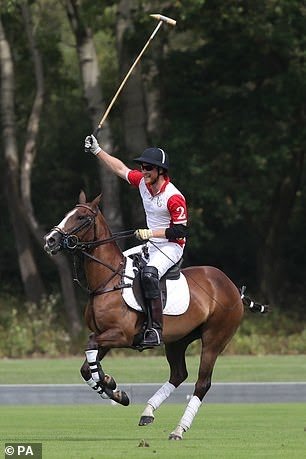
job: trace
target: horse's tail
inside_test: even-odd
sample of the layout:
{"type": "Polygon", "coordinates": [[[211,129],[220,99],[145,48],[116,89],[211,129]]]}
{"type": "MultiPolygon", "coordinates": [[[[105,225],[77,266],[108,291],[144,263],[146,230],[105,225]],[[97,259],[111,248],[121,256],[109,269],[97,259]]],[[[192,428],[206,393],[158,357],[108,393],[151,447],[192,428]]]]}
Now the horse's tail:
{"type": "Polygon", "coordinates": [[[244,306],[248,307],[251,312],[258,312],[263,314],[269,312],[269,305],[263,305],[255,302],[249,298],[250,297],[245,296],[246,286],[242,286],[241,290],[240,291],[242,301],[244,305],[244,306]]]}

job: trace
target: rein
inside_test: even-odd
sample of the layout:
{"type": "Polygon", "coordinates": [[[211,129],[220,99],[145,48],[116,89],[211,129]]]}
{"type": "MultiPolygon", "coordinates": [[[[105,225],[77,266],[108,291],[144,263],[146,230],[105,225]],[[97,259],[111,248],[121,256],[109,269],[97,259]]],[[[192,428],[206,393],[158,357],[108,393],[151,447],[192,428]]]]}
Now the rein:
{"type": "MultiPolygon", "coordinates": [[[[104,293],[108,293],[116,290],[120,290],[123,288],[132,287],[131,283],[126,283],[122,282],[122,279],[126,278],[133,281],[133,278],[123,273],[126,261],[124,257],[120,262],[119,267],[115,268],[107,263],[92,255],[87,251],[99,246],[111,243],[119,239],[127,238],[134,234],[134,230],[118,232],[107,238],[95,241],[81,242],[76,242],[73,247],[69,246],[70,250],[76,251],[80,251],[82,255],[112,271],[111,276],[101,285],[93,290],[90,289],[83,286],[79,279],[76,261],[78,260],[74,252],[73,264],[74,272],[73,280],[84,290],[91,296],[101,295],[104,293]],[[121,283],[107,289],[106,286],[117,274],[121,277],[121,283]]],[[[74,237],[78,239],[76,235],[74,237]]]]}
{"type": "Polygon", "coordinates": [[[123,288],[132,287],[132,284],[122,283],[118,284],[111,288],[106,289],[107,284],[118,274],[121,278],[121,279],[126,278],[133,280],[133,278],[129,276],[121,273],[125,266],[125,259],[121,260],[117,269],[114,269],[113,267],[93,256],[82,250],[82,254],[87,257],[111,270],[113,273],[106,282],[101,285],[93,290],[90,290],[87,286],[87,288],[83,286],[78,277],[76,261],[77,259],[75,254],[74,257],[74,261],[73,265],[74,269],[74,276],[73,280],[87,293],[91,296],[96,296],[101,294],[108,293],[113,291],[120,290],[123,288]]]}
{"type": "Polygon", "coordinates": [[[75,227],[67,233],[64,233],[61,229],[56,227],[54,228],[62,234],[63,238],[62,244],[64,249],[70,250],[74,252],[73,266],[74,270],[74,276],[73,280],[85,291],[90,295],[94,296],[132,286],[132,284],[122,283],[122,278],[127,278],[133,281],[133,277],[122,274],[125,266],[125,259],[121,260],[118,267],[116,268],[101,260],[88,252],[96,247],[110,243],[120,239],[128,238],[134,235],[135,230],[130,230],[114,233],[110,237],[96,241],[96,228],[95,219],[98,213],[94,211],[88,206],[83,204],[79,204],[75,207],[83,207],[89,210],[94,214],[93,217],[87,216],[79,226],[75,227]],[[76,251],[80,251],[84,256],[112,271],[111,276],[101,285],[93,290],[90,289],[83,286],[79,279],[78,275],[76,251]],[[88,226],[87,232],[91,227],[94,223],[94,241],[80,241],[78,236],[75,233],[88,226]],[[107,289],[106,286],[117,274],[121,277],[121,283],[111,288],[107,289]]]}
{"type": "Polygon", "coordinates": [[[64,249],[68,249],[72,250],[77,249],[83,250],[87,249],[91,249],[120,239],[127,238],[135,234],[135,229],[114,233],[111,237],[100,240],[96,240],[96,230],[95,219],[98,213],[98,212],[93,210],[91,207],[84,204],[78,204],[74,207],[82,207],[90,211],[94,216],[86,216],[80,225],[73,228],[68,232],[65,232],[60,228],[56,226],[52,229],[60,233],[63,237],[62,245],[64,249]],[[88,231],[92,225],[94,223],[94,240],[85,242],[86,241],[80,241],[78,236],[73,233],[79,232],[79,231],[88,226],[88,231]]]}
{"type": "Polygon", "coordinates": [[[105,239],[85,242],[79,241],[78,237],[74,235],[68,235],[71,237],[77,238],[77,240],[73,247],[70,246],[66,248],[76,249],[78,248],[82,250],[83,249],[91,249],[117,240],[127,238],[132,236],[135,232],[135,230],[129,230],[125,231],[114,233],[109,237],[105,239]]]}

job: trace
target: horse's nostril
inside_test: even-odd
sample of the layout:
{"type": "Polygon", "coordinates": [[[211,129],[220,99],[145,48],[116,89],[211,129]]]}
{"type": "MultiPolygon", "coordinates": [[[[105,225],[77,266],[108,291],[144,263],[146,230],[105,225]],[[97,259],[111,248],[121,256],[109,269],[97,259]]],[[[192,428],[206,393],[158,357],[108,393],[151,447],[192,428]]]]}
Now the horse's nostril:
{"type": "Polygon", "coordinates": [[[48,253],[52,255],[53,255],[59,250],[60,250],[59,242],[59,238],[57,233],[55,232],[53,232],[51,233],[45,237],[45,241],[44,250],[48,253]]]}
{"type": "Polygon", "coordinates": [[[48,247],[52,247],[56,245],[57,243],[57,238],[54,236],[51,235],[46,238],[46,244],[48,247]]]}

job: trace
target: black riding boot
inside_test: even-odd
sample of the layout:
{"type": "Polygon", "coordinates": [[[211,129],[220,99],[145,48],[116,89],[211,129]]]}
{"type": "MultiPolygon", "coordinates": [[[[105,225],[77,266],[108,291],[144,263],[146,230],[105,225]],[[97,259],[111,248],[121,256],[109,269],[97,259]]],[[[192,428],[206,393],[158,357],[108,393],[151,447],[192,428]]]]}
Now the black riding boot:
{"type": "Polygon", "coordinates": [[[152,327],[147,329],[144,334],[144,338],[142,344],[146,346],[158,346],[163,344],[162,335],[163,319],[162,304],[160,294],[159,297],[154,299],[150,300],[151,305],[148,307],[151,307],[152,319],[152,327]]]}
{"type": "Polygon", "coordinates": [[[157,267],[151,266],[147,266],[143,269],[142,276],[142,283],[148,311],[148,327],[145,331],[144,335],[144,339],[141,344],[148,347],[162,345],[162,329],[163,315],[161,297],[159,289],[159,280],[157,267]]]}

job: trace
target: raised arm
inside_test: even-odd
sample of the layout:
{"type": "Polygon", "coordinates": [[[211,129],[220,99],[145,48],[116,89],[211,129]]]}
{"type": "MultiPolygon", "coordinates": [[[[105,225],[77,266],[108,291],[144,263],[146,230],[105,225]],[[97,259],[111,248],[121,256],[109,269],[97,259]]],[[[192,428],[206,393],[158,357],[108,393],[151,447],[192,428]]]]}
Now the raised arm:
{"type": "Polygon", "coordinates": [[[101,148],[96,138],[92,135],[85,137],[85,152],[90,152],[96,156],[105,164],[107,168],[118,176],[124,179],[127,179],[127,175],[130,170],[122,161],[115,157],[109,154],[101,148]]]}

